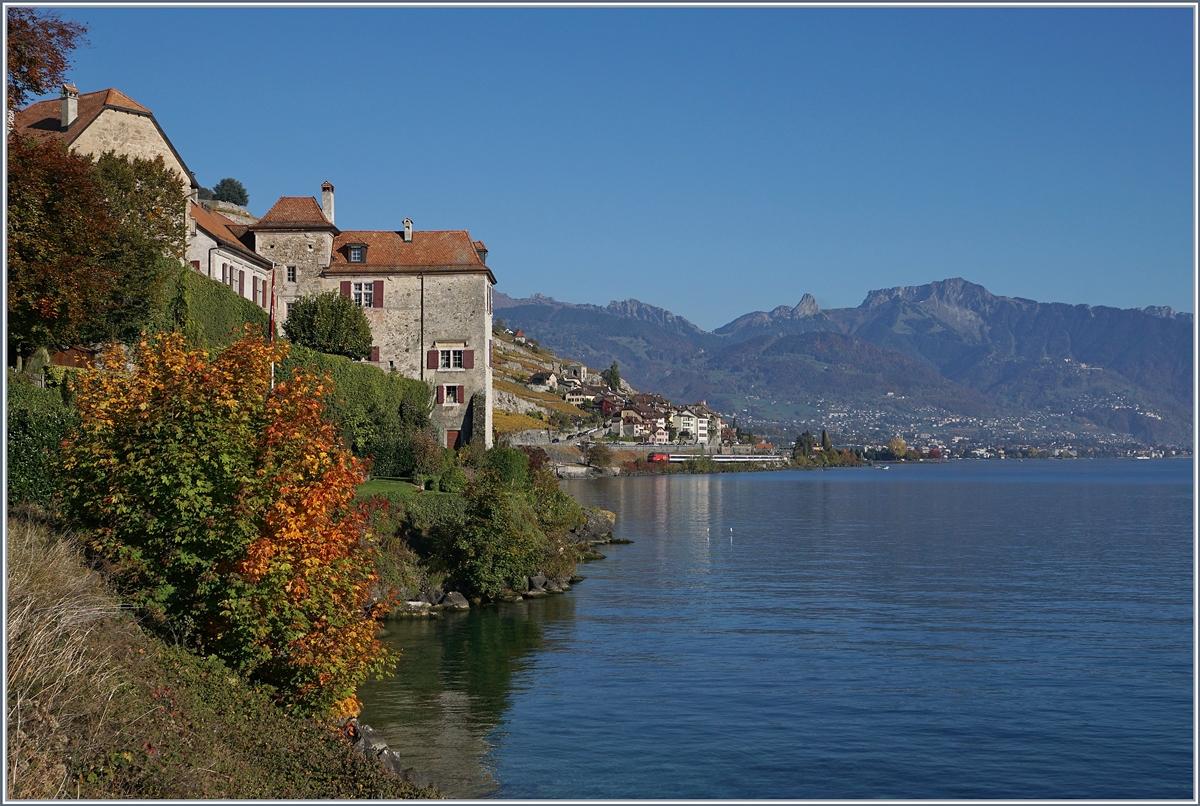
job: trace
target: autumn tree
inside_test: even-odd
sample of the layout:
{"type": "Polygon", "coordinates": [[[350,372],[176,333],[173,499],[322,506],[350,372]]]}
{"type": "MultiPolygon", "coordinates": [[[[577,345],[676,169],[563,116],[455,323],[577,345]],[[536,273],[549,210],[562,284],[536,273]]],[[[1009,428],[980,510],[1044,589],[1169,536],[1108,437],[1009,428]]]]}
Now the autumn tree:
{"type": "Polygon", "coordinates": [[[897,459],[904,459],[907,454],[907,444],[902,438],[897,437],[888,442],[888,449],[892,456],[897,459]]]}
{"type": "Polygon", "coordinates": [[[361,308],[348,298],[335,291],[322,294],[299,297],[293,305],[284,324],[284,331],[288,339],[320,352],[356,359],[364,359],[370,356],[372,341],[370,324],[361,308]]]}
{"type": "Polygon", "coordinates": [[[36,347],[69,343],[92,336],[93,325],[105,316],[121,272],[108,260],[117,225],[108,214],[105,198],[93,174],[91,160],[69,152],[63,144],[15,136],[8,141],[8,348],[18,356],[29,355],[36,347]]]}
{"type": "Polygon", "coordinates": [[[78,46],[86,43],[87,26],[73,21],[63,21],[56,13],[21,7],[7,8],[7,84],[9,109],[21,109],[33,98],[52,91],[65,82],[65,74],[70,64],[69,54],[78,46]]]}
{"type": "Polygon", "coordinates": [[[172,267],[163,257],[182,257],[184,247],[186,194],[178,176],[159,159],[128,159],[109,152],[94,161],[73,153],[59,142],[15,136],[9,138],[8,278],[9,350],[21,357],[36,349],[85,341],[132,340],[162,306],[166,280],[172,267]]]}
{"type": "Polygon", "coordinates": [[[63,471],[66,508],[110,567],[123,593],[159,628],[257,677],[275,683],[292,703],[310,711],[356,712],[355,685],[386,662],[368,604],[374,576],[374,548],[362,514],[352,503],[357,485],[365,479],[365,469],[340,442],[335,428],[323,415],[328,382],[299,368],[270,387],[270,365],[283,359],[287,345],[268,345],[260,336],[249,334],[211,359],[203,350],[188,350],[180,333],[142,340],[129,356],[117,346],[103,356],[102,368],[82,375],[75,396],[80,422],[64,443],[63,471]]]}

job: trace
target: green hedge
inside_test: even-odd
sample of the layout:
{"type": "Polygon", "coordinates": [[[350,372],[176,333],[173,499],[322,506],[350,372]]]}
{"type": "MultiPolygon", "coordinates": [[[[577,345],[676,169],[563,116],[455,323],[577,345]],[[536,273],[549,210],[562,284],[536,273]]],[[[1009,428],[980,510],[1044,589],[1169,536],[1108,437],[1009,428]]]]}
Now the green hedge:
{"type": "Polygon", "coordinates": [[[344,439],[357,457],[374,456],[373,475],[392,477],[407,476],[413,472],[414,458],[411,443],[413,433],[428,428],[432,391],[428,384],[342,357],[320,353],[292,343],[289,356],[277,370],[286,376],[294,367],[303,365],[319,373],[330,375],[335,388],[328,401],[330,418],[342,429],[344,439]]]}
{"type": "Polygon", "coordinates": [[[268,331],[269,313],[251,301],[242,297],[224,284],[206,277],[191,269],[180,267],[169,280],[167,305],[163,307],[159,320],[151,324],[151,330],[182,330],[192,343],[210,349],[220,349],[238,339],[246,323],[257,325],[264,334],[268,331]]]}
{"type": "Polygon", "coordinates": [[[7,499],[10,505],[25,501],[45,506],[49,505],[55,490],[53,467],[60,455],[60,443],[75,420],[75,410],[64,403],[59,390],[39,388],[22,376],[10,371],[8,377],[7,401],[7,499]]]}

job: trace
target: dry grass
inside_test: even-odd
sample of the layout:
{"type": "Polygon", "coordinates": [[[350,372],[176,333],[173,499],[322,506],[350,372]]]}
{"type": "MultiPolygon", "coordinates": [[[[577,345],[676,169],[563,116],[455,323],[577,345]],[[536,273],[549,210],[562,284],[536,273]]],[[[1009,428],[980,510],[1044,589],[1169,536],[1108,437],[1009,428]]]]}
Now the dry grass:
{"type": "Polygon", "coordinates": [[[96,636],[96,630],[120,610],[97,574],[87,570],[73,541],[56,538],[32,511],[11,516],[7,523],[7,682],[7,797],[12,798],[56,798],[66,794],[69,772],[64,758],[69,743],[78,747],[94,736],[93,727],[102,720],[121,684],[119,669],[96,636]]]}
{"type": "Polygon", "coordinates": [[[215,658],[201,658],[142,631],[131,614],[123,612],[97,572],[89,571],[78,548],[68,536],[60,536],[32,510],[8,519],[8,584],[7,799],[172,799],[225,798],[317,799],[434,797],[438,793],[389,777],[378,763],[352,751],[342,734],[319,720],[297,718],[276,707],[271,689],[250,684],[215,658]]]}
{"type": "Polygon", "coordinates": [[[531,429],[545,429],[550,425],[544,421],[536,419],[527,415],[497,409],[493,410],[493,428],[497,434],[508,434],[531,429]]]}

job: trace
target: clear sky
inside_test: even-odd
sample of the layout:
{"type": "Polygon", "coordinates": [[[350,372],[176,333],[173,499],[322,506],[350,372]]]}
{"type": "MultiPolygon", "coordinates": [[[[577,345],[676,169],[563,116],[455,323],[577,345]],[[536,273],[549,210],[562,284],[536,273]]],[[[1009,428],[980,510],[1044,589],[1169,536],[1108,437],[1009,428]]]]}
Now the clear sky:
{"type": "Polygon", "coordinates": [[[808,291],[823,308],[857,306],[869,290],[962,276],[1000,294],[1050,301],[1193,311],[1193,25],[1191,8],[610,8],[76,8],[59,13],[90,25],[90,46],[77,51],[71,76],[82,93],[114,86],[150,108],[203,186],[230,175],[242,181],[259,216],[281,195],[316,195],[324,179],[336,185],[336,223],[345,229],[398,229],[407,215],[419,229],[466,229],[487,243],[499,290],[516,297],[538,292],[569,301],[600,303],[631,297],[665,307],[710,330],[746,312],[794,304],[808,291]]]}

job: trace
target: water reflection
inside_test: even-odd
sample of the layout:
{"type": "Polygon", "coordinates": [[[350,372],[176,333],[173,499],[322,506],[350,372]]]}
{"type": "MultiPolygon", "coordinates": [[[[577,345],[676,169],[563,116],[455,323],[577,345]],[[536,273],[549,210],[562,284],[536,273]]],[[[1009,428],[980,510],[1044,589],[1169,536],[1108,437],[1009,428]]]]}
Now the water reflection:
{"type": "Polygon", "coordinates": [[[485,757],[493,747],[488,735],[501,725],[515,689],[520,689],[533,653],[546,647],[546,630],[572,622],[575,604],[569,594],[444,614],[437,618],[389,621],[385,644],[403,653],[392,678],[369,682],[360,688],[359,697],[365,704],[359,719],[377,729],[408,764],[429,775],[447,796],[479,798],[493,793],[498,787],[485,757]]]}

